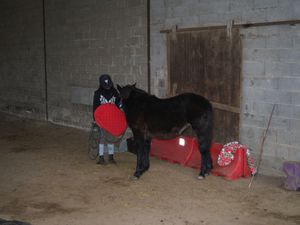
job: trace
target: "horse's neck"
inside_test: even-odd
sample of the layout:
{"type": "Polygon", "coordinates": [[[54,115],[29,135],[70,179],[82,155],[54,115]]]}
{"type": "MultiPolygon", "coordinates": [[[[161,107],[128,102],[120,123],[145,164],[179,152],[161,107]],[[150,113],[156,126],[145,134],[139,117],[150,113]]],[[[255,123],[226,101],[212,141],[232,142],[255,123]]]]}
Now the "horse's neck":
{"type": "Polygon", "coordinates": [[[149,94],[141,90],[139,91],[138,92],[139,88],[138,90],[134,90],[130,95],[129,98],[124,101],[126,108],[128,112],[132,110],[135,110],[141,107],[147,102],[148,102],[149,97],[152,97],[149,94]]]}
{"type": "Polygon", "coordinates": [[[137,88],[136,88],[132,90],[132,93],[137,94],[145,95],[149,95],[147,92],[141,89],[137,88]]]}
{"type": "Polygon", "coordinates": [[[130,98],[135,99],[145,98],[145,99],[151,96],[146,92],[140,89],[136,89],[134,90],[133,90],[130,96],[130,98]]]}

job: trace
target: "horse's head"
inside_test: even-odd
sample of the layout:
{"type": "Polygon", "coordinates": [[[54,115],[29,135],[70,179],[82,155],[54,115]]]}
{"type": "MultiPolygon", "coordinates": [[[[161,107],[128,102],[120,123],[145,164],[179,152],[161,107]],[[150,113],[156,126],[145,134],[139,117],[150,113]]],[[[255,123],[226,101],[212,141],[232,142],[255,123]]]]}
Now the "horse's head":
{"type": "Polygon", "coordinates": [[[136,83],[132,85],[127,85],[122,87],[118,85],[117,84],[117,88],[120,94],[120,97],[123,99],[128,99],[130,95],[131,92],[136,89],[136,83]]]}

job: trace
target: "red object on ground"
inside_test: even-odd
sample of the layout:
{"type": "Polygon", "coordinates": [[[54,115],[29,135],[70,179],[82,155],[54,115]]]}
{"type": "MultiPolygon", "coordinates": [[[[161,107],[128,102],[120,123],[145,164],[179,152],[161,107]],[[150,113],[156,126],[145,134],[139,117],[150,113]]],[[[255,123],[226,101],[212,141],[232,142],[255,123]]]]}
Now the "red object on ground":
{"type": "MultiPolygon", "coordinates": [[[[200,169],[201,156],[198,147],[198,143],[196,138],[190,137],[185,137],[181,136],[173,139],[165,140],[156,139],[152,139],[150,154],[151,156],[155,156],[159,159],[167,160],[172,163],[177,163],[184,166],[200,169]]],[[[227,166],[221,168],[217,163],[218,156],[224,144],[217,143],[213,143],[210,150],[213,162],[213,168],[211,172],[214,175],[218,176],[222,176],[226,179],[230,180],[234,180],[240,177],[247,177],[251,175],[251,172],[247,164],[247,160],[246,153],[243,149],[237,149],[237,150],[234,156],[234,160],[227,166]]]]}
{"type": "Polygon", "coordinates": [[[212,174],[218,176],[222,176],[226,179],[231,180],[235,180],[239,178],[240,177],[247,177],[251,176],[251,171],[249,167],[248,168],[247,158],[245,150],[241,148],[242,149],[237,149],[234,155],[234,159],[230,164],[226,166],[222,166],[216,165],[212,171],[212,174]]]}
{"type": "Polygon", "coordinates": [[[97,125],[111,134],[116,137],[122,135],[125,131],[127,127],[127,125],[125,115],[116,105],[110,103],[101,105],[95,110],[94,115],[95,121],[97,125]]]}

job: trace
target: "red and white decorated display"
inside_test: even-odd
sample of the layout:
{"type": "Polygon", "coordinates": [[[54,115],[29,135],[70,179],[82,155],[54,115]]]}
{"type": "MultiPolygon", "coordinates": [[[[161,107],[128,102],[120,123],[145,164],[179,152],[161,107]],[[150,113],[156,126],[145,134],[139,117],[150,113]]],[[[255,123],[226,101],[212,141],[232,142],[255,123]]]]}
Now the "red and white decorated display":
{"type": "Polygon", "coordinates": [[[256,170],[254,166],[254,161],[251,155],[251,153],[249,149],[246,146],[235,141],[236,142],[231,142],[224,145],[220,152],[218,156],[218,160],[217,161],[219,166],[224,167],[224,166],[228,166],[234,159],[235,152],[239,149],[244,150],[246,154],[247,158],[247,163],[252,175],[256,174],[256,170]]]}

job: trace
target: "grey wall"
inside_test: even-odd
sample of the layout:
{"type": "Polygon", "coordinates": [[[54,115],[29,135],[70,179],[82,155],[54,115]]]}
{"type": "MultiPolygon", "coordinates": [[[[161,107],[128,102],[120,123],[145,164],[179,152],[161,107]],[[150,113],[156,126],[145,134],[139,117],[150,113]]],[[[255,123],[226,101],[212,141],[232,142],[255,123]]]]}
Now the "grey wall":
{"type": "MultiPolygon", "coordinates": [[[[242,63],[242,90],[241,111],[240,141],[253,149],[256,156],[259,152],[259,148],[263,132],[266,128],[273,104],[277,104],[267,139],[264,148],[264,154],[260,172],[267,174],[274,174],[281,175],[282,162],[286,160],[300,160],[300,43],[300,25],[291,26],[287,25],[242,29],[243,56],[242,63]]],[[[167,79],[166,42],[164,34],[160,33],[160,30],[174,28],[177,24],[178,28],[189,27],[195,27],[213,25],[226,25],[231,19],[238,23],[248,23],[272,21],[300,19],[300,1],[296,0],[163,0],[151,0],[151,55],[152,87],[159,87],[152,90],[156,95],[165,96],[167,88],[167,79]]]]}
{"type": "Polygon", "coordinates": [[[36,0],[26,2],[13,0],[0,1],[0,91],[0,110],[17,114],[28,117],[41,119],[45,119],[45,98],[44,61],[43,28],[42,1],[36,0]]]}
{"type": "Polygon", "coordinates": [[[0,50],[0,110],[38,119],[46,119],[46,104],[48,109],[49,120],[61,124],[80,127],[90,127],[91,118],[91,107],[93,92],[98,86],[98,76],[103,73],[109,73],[115,83],[124,84],[137,82],[139,87],[146,89],[147,85],[147,39],[146,0],[56,0],[45,0],[46,62],[46,75],[45,77],[43,26],[43,0],[37,0],[31,1],[8,0],[0,2],[1,35],[0,50]],[[47,82],[47,92],[45,84],[47,82]]]}
{"type": "Polygon", "coordinates": [[[60,123],[71,124],[77,126],[84,126],[88,125],[91,118],[90,106],[93,96],[93,92],[98,86],[98,78],[101,73],[109,73],[115,83],[123,84],[132,83],[136,81],[140,87],[147,87],[147,77],[146,18],[146,1],[142,0],[135,0],[131,1],[123,0],[104,0],[100,1],[88,0],[84,1],[80,0],[73,1],[67,0],[46,0],[46,27],[47,55],[49,115],[50,120],[60,123]]]}

